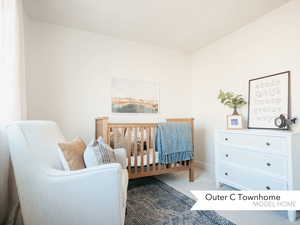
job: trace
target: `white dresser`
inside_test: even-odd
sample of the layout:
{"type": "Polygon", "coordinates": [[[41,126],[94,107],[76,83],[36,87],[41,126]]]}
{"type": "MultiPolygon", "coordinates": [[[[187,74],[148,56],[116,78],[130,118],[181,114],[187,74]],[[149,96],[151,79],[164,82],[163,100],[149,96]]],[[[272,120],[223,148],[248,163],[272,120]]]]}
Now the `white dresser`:
{"type": "MultiPolygon", "coordinates": [[[[216,182],[218,186],[224,184],[243,190],[300,190],[300,133],[286,131],[250,130],[247,129],[243,130],[216,130],[215,137],[215,160],[216,182]]],[[[296,221],[296,211],[289,211],[288,216],[290,221],[296,221]]]]}

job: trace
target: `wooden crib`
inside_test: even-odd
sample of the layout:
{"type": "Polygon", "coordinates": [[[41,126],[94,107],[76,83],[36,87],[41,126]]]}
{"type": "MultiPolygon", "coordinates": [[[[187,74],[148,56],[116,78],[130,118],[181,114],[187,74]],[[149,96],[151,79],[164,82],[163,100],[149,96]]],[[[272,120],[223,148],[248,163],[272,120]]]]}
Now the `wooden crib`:
{"type": "MultiPolygon", "coordinates": [[[[131,179],[162,174],[178,171],[187,170],[189,171],[189,180],[192,182],[194,178],[192,160],[180,161],[175,163],[163,164],[158,162],[158,153],[155,148],[155,134],[158,124],[154,123],[110,123],[108,117],[101,117],[96,119],[95,138],[102,136],[106,142],[113,148],[118,148],[122,147],[127,149],[127,167],[130,180],[131,179]]],[[[167,119],[166,122],[187,122],[192,124],[192,133],[194,130],[194,118],[174,118],[172,119],[167,119]]]]}

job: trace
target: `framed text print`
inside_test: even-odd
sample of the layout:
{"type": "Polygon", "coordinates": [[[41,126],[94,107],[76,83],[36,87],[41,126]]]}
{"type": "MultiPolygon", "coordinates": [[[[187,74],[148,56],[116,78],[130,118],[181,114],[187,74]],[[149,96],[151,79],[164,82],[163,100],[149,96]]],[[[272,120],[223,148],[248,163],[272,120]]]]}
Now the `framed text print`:
{"type": "Polygon", "coordinates": [[[280,115],[284,115],[286,118],[290,118],[290,71],[280,73],[250,80],[249,81],[248,112],[248,129],[276,129],[285,130],[289,128],[278,128],[275,124],[275,119],[279,117],[280,115]]]}

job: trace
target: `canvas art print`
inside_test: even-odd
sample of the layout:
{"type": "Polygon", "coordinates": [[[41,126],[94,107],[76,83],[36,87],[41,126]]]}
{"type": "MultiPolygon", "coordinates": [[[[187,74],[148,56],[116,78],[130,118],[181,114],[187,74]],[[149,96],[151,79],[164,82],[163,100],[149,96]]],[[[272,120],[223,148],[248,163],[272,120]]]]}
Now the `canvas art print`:
{"type": "Polygon", "coordinates": [[[289,108],[289,102],[290,72],[288,71],[282,73],[255,79],[249,81],[249,103],[248,105],[249,109],[248,128],[274,129],[278,129],[275,124],[274,120],[282,114],[288,119],[290,115],[289,108]]]}
{"type": "Polygon", "coordinates": [[[112,112],[115,113],[158,113],[159,109],[159,98],[158,93],[159,93],[157,84],[153,82],[149,82],[132,80],[113,78],[112,81],[111,92],[112,90],[112,112]]]}

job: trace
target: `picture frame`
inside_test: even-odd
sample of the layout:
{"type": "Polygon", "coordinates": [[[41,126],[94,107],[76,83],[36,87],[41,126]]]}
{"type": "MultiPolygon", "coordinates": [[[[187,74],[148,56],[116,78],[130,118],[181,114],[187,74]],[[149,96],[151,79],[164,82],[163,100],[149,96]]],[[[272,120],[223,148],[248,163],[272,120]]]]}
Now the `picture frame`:
{"type": "Polygon", "coordinates": [[[279,73],[275,74],[261,77],[249,80],[248,93],[248,120],[247,125],[248,129],[258,129],[281,130],[288,130],[289,127],[282,128],[276,127],[274,120],[282,114],[287,118],[290,118],[290,75],[290,71],[286,71],[279,73]]]}
{"type": "Polygon", "coordinates": [[[159,86],[157,82],[151,81],[134,80],[128,79],[123,78],[113,77],[111,81],[111,114],[121,114],[125,116],[128,115],[150,115],[159,114],[159,86]]]}
{"type": "Polygon", "coordinates": [[[238,130],[243,129],[243,125],[242,116],[240,115],[227,115],[227,129],[236,129],[238,130]]]}

